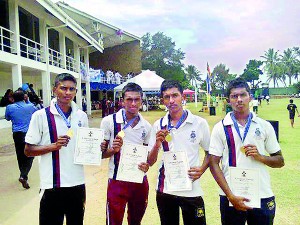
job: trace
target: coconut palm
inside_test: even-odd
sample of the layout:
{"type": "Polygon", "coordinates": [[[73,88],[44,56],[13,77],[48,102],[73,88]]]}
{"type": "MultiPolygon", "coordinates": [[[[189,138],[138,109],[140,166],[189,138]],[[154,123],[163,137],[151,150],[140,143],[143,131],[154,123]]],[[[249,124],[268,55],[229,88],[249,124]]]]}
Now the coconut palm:
{"type": "Polygon", "coordinates": [[[292,79],[292,78],[296,78],[298,73],[297,61],[299,61],[296,58],[296,53],[290,48],[289,48],[283,52],[283,55],[281,55],[281,59],[283,72],[289,79],[289,85],[291,85],[292,79]]]}
{"type": "Polygon", "coordinates": [[[201,81],[201,77],[200,76],[201,74],[199,70],[193,65],[188,65],[185,69],[185,73],[186,77],[192,85],[193,86],[195,87],[197,83],[197,81],[201,81]]]}
{"type": "Polygon", "coordinates": [[[267,80],[268,82],[272,80],[275,88],[276,83],[278,87],[278,80],[281,80],[281,69],[278,64],[279,62],[279,58],[278,51],[274,51],[274,50],[275,49],[271,48],[267,50],[263,56],[260,56],[264,59],[263,61],[264,65],[264,69],[267,73],[268,78],[267,80]]]}

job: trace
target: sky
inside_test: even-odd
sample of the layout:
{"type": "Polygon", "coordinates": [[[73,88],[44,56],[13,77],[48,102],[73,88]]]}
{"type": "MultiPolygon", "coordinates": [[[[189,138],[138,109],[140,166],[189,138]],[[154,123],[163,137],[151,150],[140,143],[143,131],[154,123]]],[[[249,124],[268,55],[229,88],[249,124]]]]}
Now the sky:
{"type": "Polygon", "coordinates": [[[246,66],[250,59],[262,60],[261,56],[270,48],[277,50],[282,54],[284,49],[300,46],[300,0],[175,0],[121,0],[64,0],[67,4],[139,37],[141,37],[148,32],[152,35],[158,32],[162,32],[176,42],[176,49],[181,49],[185,54],[185,60],[183,61],[185,65],[195,65],[198,70],[206,77],[206,64],[208,61],[211,71],[217,65],[221,63],[225,64],[232,74],[242,74],[246,66]]]}

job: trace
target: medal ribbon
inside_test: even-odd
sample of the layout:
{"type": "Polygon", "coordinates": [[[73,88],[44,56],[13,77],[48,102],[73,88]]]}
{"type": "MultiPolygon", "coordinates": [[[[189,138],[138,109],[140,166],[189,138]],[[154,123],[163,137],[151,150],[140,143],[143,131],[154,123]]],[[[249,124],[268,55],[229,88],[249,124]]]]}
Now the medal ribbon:
{"type": "Polygon", "coordinates": [[[250,127],[253,115],[252,114],[252,113],[249,114],[245,128],[244,134],[243,138],[242,138],[238,125],[236,118],[235,118],[233,113],[230,114],[230,115],[233,121],[235,129],[237,132],[242,142],[243,143],[246,137],[250,127]]]}
{"type": "Polygon", "coordinates": [[[123,128],[121,129],[124,130],[133,124],[133,122],[140,116],[138,115],[137,115],[129,121],[126,123],[127,119],[126,117],[125,110],[122,110],[122,114],[124,123],[125,124],[123,128]]]}
{"type": "Polygon", "coordinates": [[[59,104],[55,103],[55,106],[58,112],[62,117],[68,128],[72,127],[71,126],[71,123],[70,122],[66,117],[62,110],[61,109],[58,105],[59,104]]]}
{"type": "Polygon", "coordinates": [[[168,124],[167,128],[169,132],[172,128],[178,129],[182,124],[185,120],[187,116],[187,112],[184,110],[182,115],[181,117],[175,126],[174,127],[171,123],[171,119],[169,114],[168,117],[168,124]]]}

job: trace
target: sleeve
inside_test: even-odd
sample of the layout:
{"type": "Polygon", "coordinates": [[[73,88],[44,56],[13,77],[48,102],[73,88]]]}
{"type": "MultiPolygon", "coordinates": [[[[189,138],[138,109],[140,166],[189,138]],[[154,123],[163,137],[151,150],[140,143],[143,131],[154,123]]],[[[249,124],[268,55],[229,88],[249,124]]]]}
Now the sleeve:
{"type": "Polygon", "coordinates": [[[10,113],[10,108],[11,107],[7,106],[5,112],[5,118],[8,122],[9,121],[11,120],[10,113]]]}
{"type": "MultiPolygon", "coordinates": [[[[224,132],[221,128],[222,124],[219,123],[215,125],[212,131],[210,142],[209,150],[209,154],[217,156],[222,157],[224,149],[225,149],[224,142],[223,144],[221,132],[225,133],[224,132]]],[[[225,134],[224,135],[225,137],[225,134]]]]}
{"type": "Polygon", "coordinates": [[[86,113],[84,113],[84,122],[83,126],[85,127],[89,127],[88,121],[88,117],[86,113]]]}
{"type": "Polygon", "coordinates": [[[108,116],[106,118],[105,116],[101,122],[100,127],[100,128],[104,130],[104,139],[106,140],[110,140],[111,135],[110,126],[110,118],[112,117],[108,116]]]}
{"type": "Polygon", "coordinates": [[[209,151],[210,141],[210,133],[209,126],[206,120],[203,120],[203,125],[200,127],[202,127],[203,137],[201,142],[200,145],[204,150],[205,151],[209,151]]]}
{"type": "Polygon", "coordinates": [[[279,143],[278,143],[274,128],[273,127],[269,122],[266,122],[266,131],[267,137],[265,141],[265,149],[267,153],[272,154],[277,152],[281,150],[279,143]]]}
{"type": "Polygon", "coordinates": [[[37,145],[41,142],[42,137],[43,133],[43,124],[42,126],[43,120],[42,115],[39,113],[37,113],[41,111],[36,111],[32,116],[27,133],[25,138],[25,142],[30,144],[37,145]]]}
{"type": "Polygon", "coordinates": [[[150,138],[152,129],[152,127],[150,123],[147,123],[147,135],[145,139],[144,144],[149,145],[150,138]]]}
{"type": "Polygon", "coordinates": [[[149,140],[149,145],[148,143],[149,149],[150,152],[153,147],[156,141],[156,134],[159,129],[160,129],[159,120],[155,122],[151,129],[149,140]]]}

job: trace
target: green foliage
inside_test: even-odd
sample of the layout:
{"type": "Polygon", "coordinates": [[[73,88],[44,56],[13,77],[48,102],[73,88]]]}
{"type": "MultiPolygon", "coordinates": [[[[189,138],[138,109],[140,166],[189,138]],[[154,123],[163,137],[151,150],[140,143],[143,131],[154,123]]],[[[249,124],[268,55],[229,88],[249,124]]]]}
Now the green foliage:
{"type": "Polygon", "coordinates": [[[170,37],[168,37],[162,32],[158,32],[152,36],[149,32],[142,37],[142,69],[149,69],[157,72],[157,74],[166,79],[173,79],[181,81],[184,79],[184,73],[183,69],[184,65],[183,65],[182,61],[185,57],[185,53],[180,50],[182,49],[175,49],[176,45],[175,44],[170,37]]]}
{"type": "Polygon", "coordinates": [[[300,91],[300,82],[298,82],[292,85],[298,90],[298,94],[300,91]]]}
{"type": "Polygon", "coordinates": [[[202,81],[201,80],[201,76],[200,78],[201,74],[199,70],[198,72],[198,69],[193,65],[188,65],[185,69],[185,76],[186,74],[185,78],[193,85],[191,86],[196,86],[198,82],[202,81]]]}
{"type": "Polygon", "coordinates": [[[259,80],[259,76],[264,73],[262,71],[260,68],[260,67],[263,63],[264,62],[260,61],[253,59],[254,60],[250,60],[248,64],[247,64],[245,69],[244,70],[243,75],[242,73],[241,78],[245,79],[246,81],[251,83],[252,84],[252,88],[257,88],[257,87],[260,82],[258,82],[255,84],[254,82],[259,80]]]}
{"type": "Polygon", "coordinates": [[[229,74],[229,69],[226,68],[226,65],[221,63],[215,67],[212,73],[211,84],[213,93],[214,91],[214,90],[218,89],[222,90],[222,93],[224,93],[225,88],[229,82],[230,81],[236,77],[236,75],[234,74],[229,74]]]}

